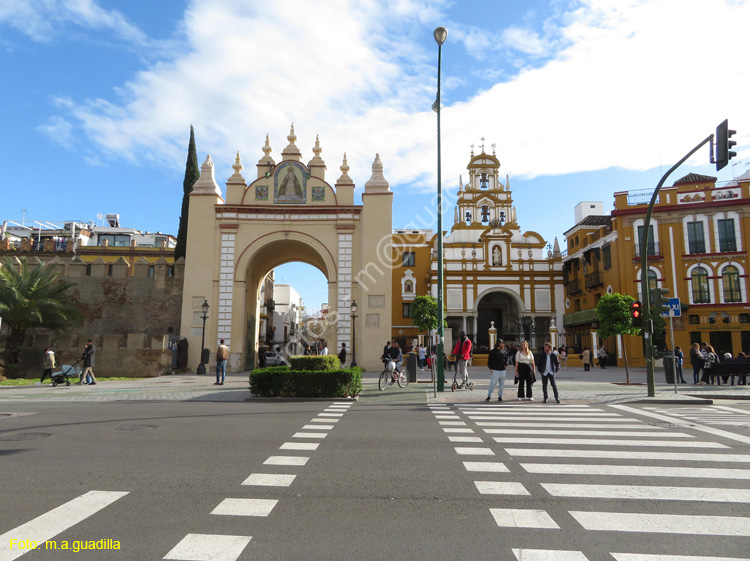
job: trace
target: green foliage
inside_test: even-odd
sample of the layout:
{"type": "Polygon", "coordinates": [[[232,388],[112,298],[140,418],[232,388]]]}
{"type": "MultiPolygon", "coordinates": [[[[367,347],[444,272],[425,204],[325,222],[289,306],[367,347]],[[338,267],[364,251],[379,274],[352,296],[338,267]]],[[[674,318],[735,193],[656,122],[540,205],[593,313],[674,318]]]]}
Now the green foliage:
{"type": "Polygon", "coordinates": [[[250,375],[250,390],[252,394],[262,397],[346,397],[358,395],[362,389],[361,376],[361,369],[357,367],[333,370],[313,371],[300,371],[278,366],[254,370],[250,375]]]}
{"type": "Polygon", "coordinates": [[[428,331],[438,329],[438,306],[437,299],[430,295],[423,295],[415,298],[411,306],[411,318],[414,325],[422,331],[428,331]]]}
{"type": "Polygon", "coordinates": [[[611,294],[604,294],[601,298],[596,308],[599,325],[598,336],[604,338],[619,335],[635,335],[639,334],[640,330],[632,326],[631,315],[631,305],[635,300],[632,296],[616,293],[611,294]]]}
{"type": "Polygon", "coordinates": [[[183,196],[182,205],[174,256],[175,260],[186,255],[186,249],[187,231],[189,208],[189,194],[192,192],[194,183],[198,180],[200,173],[195,142],[193,126],[191,124],[190,131],[190,136],[185,174],[183,184],[183,196]]]}
{"type": "Polygon", "coordinates": [[[59,270],[53,265],[38,264],[32,267],[27,263],[26,258],[21,258],[16,261],[6,258],[0,267],[0,314],[6,327],[10,329],[5,351],[5,364],[9,365],[18,363],[18,356],[26,335],[26,330],[40,328],[59,330],[72,326],[80,326],[83,322],[83,315],[72,305],[66,292],[74,283],[61,280],[59,270]]]}
{"type": "Polygon", "coordinates": [[[340,369],[340,362],[337,356],[333,355],[324,355],[300,356],[302,355],[289,357],[289,362],[292,370],[299,371],[318,371],[335,370],[340,369]]]}

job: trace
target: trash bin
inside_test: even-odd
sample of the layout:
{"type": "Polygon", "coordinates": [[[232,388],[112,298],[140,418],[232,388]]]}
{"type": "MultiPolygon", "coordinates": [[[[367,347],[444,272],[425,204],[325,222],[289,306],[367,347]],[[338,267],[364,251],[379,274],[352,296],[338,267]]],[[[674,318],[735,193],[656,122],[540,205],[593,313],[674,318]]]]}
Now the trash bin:
{"type": "Polygon", "coordinates": [[[206,365],[209,363],[210,357],[210,350],[206,348],[205,347],[202,351],[201,358],[201,362],[206,365]]]}
{"type": "Polygon", "coordinates": [[[409,377],[409,382],[417,383],[417,372],[419,368],[417,355],[413,353],[409,353],[406,357],[406,367],[408,371],[409,377]]]}
{"type": "Polygon", "coordinates": [[[675,358],[673,354],[665,354],[662,358],[664,370],[666,381],[666,383],[670,384],[674,384],[675,380],[675,358]]]}

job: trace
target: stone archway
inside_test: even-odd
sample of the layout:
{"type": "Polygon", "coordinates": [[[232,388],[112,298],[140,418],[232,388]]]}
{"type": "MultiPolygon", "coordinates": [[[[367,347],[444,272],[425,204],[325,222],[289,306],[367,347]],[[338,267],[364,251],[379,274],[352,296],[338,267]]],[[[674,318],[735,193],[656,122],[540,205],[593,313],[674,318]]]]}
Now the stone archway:
{"type": "Polygon", "coordinates": [[[384,167],[376,155],[372,176],[363,188],[361,205],[354,205],[354,184],[349,175],[346,157],[340,169],[342,173],[333,186],[325,180],[326,167],[317,140],[313,149],[314,157],[305,165],[296,144],[293,126],[278,164],[272,158],[269,138],[263,148],[264,156],[257,162],[257,178],[247,183],[241,173],[243,167],[238,153],[233,169],[235,173],[227,180],[225,199],[215,179],[213,163],[208,155],[190,197],[181,334],[189,339],[189,367],[194,369],[200,360],[201,322],[200,306],[205,298],[211,309],[205,332],[206,347],[213,351],[219,339],[225,339],[230,347],[229,369],[237,371],[251,365],[255,338],[253,317],[258,318],[258,285],[273,267],[292,261],[308,263],[322,271],[328,280],[328,311],[337,316],[336,341],[329,341],[335,350],[343,340],[351,350],[356,330],[357,362],[364,368],[378,368],[381,348],[365,346],[366,341],[382,341],[390,338],[392,291],[392,269],[382,258],[391,256],[392,194],[382,172],[384,167]],[[349,308],[353,299],[358,302],[357,326],[351,324],[349,308]]]}

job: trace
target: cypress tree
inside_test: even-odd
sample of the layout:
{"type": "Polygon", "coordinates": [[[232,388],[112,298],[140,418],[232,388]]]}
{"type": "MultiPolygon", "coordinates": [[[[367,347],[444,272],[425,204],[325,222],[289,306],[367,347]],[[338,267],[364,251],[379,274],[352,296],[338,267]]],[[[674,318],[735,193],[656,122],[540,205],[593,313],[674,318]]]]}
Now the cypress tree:
{"type": "Polygon", "coordinates": [[[195,142],[193,126],[191,124],[186,169],[183,184],[183,198],[179,226],[174,255],[175,260],[186,256],[187,227],[188,225],[189,201],[189,194],[192,192],[194,183],[198,180],[200,173],[195,142]]]}

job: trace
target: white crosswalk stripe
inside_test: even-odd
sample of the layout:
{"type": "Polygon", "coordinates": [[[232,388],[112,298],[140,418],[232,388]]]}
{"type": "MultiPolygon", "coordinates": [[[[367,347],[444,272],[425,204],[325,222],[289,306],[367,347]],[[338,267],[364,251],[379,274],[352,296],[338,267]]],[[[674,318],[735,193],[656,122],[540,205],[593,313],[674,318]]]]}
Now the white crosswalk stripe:
{"type": "MultiPolygon", "coordinates": [[[[747,437],[678,420],[703,422],[714,425],[750,422],[750,415],[740,409],[714,407],[681,409],[648,408],[650,412],[624,406],[615,407],[627,414],[643,414],[671,424],[640,421],[635,417],[587,406],[576,411],[542,410],[532,406],[518,408],[475,405],[455,407],[469,429],[491,435],[493,452],[516,459],[519,463],[493,462],[463,462],[467,471],[486,478],[473,481],[478,492],[489,499],[495,494],[505,508],[489,508],[499,531],[507,531],[514,556],[520,561],[588,561],[587,551],[522,548],[526,534],[513,529],[533,528],[538,532],[554,532],[566,522],[569,530],[622,534],[690,535],[704,537],[750,537],[750,517],[706,514],[705,504],[750,505],[750,454],[734,454],[729,445],[716,441],[718,436],[745,444],[747,437]],[[579,526],[573,529],[564,519],[556,520],[545,510],[533,509],[528,501],[540,493],[539,488],[559,506],[568,500],[572,501],[567,512],[579,526]],[[528,474],[522,483],[517,477],[519,468],[528,474]],[[513,508],[508,508],[504,496],[514,498],[513,508]],[[711,480],[710,487],[700,486],[700,480],[711,480]],[[503,466],[488,469],[481,464],[503,466]],[[704,462],[713,467],[691,465],[704,462]],[[658,485],[656,481],[666,481],[669,485],[658,485]],[[526,484],[530,475],[534,484],[526,484]]],[[[670,555],[624,552],[609,553],[617,561],[750,561],[746,558],[691,555],[690,549],[670,555]]]]}

